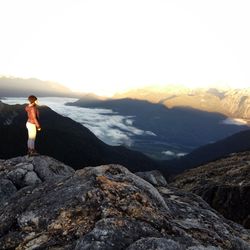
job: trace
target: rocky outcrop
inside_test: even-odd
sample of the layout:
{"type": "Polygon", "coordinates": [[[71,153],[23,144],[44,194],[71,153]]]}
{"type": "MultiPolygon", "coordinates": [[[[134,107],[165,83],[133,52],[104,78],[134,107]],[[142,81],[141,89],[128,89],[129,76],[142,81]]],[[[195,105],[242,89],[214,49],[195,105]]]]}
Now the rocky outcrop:
{"type": "MultiPolygon", "coordinates": [[[[241,226],[225,219],[198,196],[194,194],[182,191],[167,185],[157,173],[150,173],[142,175],[146,179],[150,179],[152,183],[156,183],[156,187],[140,177],[131,173],[125,168],[119,165],[104,165],[96,167],[87,167],[75,172],[70,168],[48,157],[41,156],[28,159],[22,157],[0,162],[1,168],[0,181],[9,182],[13,189],[0,204],[0,249],[109,249],[126,249],[130,250],[141,249],[173,249],[177,250],[186,249],[192,250],[199,249],[250,249],[250,233],[241,226]],[[13,171],[17,173],[21,172],[22,178],[12,173],[13,171]],[[25,178],[30,171],[32,178],[25,178]]],[[[6,186],[1,184],[1,188],[6,186]]]]}
{"type": "Polygon", "coordinates": [[[194,169],[189,170],[175,177],[171,183],[174,186],[196,194],[200,196],[211,205],[211,206],[222,214],[227,218],[241,224],[247,228],[250,228],[250,205],[249,201],[250,197],[250,152],[245,152],[243,153],[231,154],[228,158],[222,159],[194,169]]]}

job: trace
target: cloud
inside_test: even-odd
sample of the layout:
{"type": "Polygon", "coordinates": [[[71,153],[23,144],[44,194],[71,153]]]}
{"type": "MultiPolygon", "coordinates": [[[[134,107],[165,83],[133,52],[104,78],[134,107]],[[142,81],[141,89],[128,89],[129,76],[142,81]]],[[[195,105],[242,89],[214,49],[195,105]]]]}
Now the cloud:
{"type": "Polygon", "coordinates": [[[166,150],[168,151],[162,151],[162,155],[163,154],[167,156],[173,157],[177,157],[177,158],[185,156],[187,153],[181,153],[183,152],[177,153],[172,151],[166,150]]]}
{"type": "Polygon", "coordinates": [[[176,156],[178,157],[182,157],[188,154],[186,153],[177,153],[176,156]]]}
{"type": "Polygon", "coordinates": [[[175,156],[175,153],[171,151],[163,151],[162,153],[168,156],[175,156]]]}
{"type": "Polygon", "coordinates": [[[248,122],[242,119],[230,118],[228,118],[224,120],[223,119],[222,123],[228,125],[238,125],[240,126],[248,124],[246,123],[248,122]]]}

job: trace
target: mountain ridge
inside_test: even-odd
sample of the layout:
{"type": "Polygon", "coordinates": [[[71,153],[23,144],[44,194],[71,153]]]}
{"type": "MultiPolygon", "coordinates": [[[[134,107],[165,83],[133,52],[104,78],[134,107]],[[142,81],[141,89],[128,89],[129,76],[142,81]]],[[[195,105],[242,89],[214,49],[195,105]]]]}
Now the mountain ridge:
{"type": "Polygon", "coordinates": [[[233,153],[243,152],[250,150],[250,129],[248,130],[239,132],[232,135],[216,142],[205,145],[196,149],[190,153],[178,159],[176,159],[169,161],[167,161],[164,163],[175,169],[175,174],[179,173],[187,169],[194,168],[212,161],[215,161],[219,159],[224,158],[228,156],[233,153]]]}
{"type": "Polygon", "coordinates": [[[233,118],[238,118],[245,119],[249,124],[250,120],[250,88],[240,89],[222,89],[214,87],[212,88],[198,88],[194,89],[185,87],[181,87],[177,85],[171,85],[165,87],[159,88],[153,87],[131,90],[127,92],[114,95],[114,98],[127,98],[127,97],[150,101],[154,103],[160,103],[164,104],[167,108],[180,107],[190,107],[210,112],[217,112],[233,118]]]}
{"type": "Polygon", "coordinates": [[[39,96],[56,96],[73,97],[80,96],[75,93],[74,93],[68,88],[58,83],[50,81],[45,81],[34,78],[28,78],[28,79],[13,77],[0,77],[0,97],[21,97],[28,96],[35,93],[39,96]]]}

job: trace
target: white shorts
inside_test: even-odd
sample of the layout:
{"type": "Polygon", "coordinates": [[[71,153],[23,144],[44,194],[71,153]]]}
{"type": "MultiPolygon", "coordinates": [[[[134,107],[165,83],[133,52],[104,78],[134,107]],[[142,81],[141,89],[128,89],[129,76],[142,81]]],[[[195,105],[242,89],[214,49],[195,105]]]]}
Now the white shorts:
{"type": "Polygon", "coordinates": [[[35,140],[37,132],[36,125],[32,123],[28,122],[27,121],[26,125],[28,132],[28,138],[34,140],[35,140]]]}

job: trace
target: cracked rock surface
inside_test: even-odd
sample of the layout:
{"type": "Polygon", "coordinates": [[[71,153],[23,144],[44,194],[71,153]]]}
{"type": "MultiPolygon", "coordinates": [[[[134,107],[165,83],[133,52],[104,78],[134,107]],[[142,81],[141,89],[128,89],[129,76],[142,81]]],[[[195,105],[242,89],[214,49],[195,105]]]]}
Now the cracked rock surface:
{"type": "Polygon", "coordinates": [[[167,249],[178,250],[187,249],[191,250],[238,249],[250,249],[250,236],[248,231],[241,226],[224,218],[197,195],[171,187],[163,181],[158,172],[151,172],[147,174],[137,174],[151,181],[151,183],[136,175],[119,165],[104,165],[96,167],[89,167],[76,171],[53,159],[45,156],[29,158],[20,157],[6,161],[0,161],[0,181],[1,193],[4,197],[0,202],[0,249],[77,249],[101,249],[114,250],[125,249],[129,250],[144,249],[163,250],[167,249]]]}

